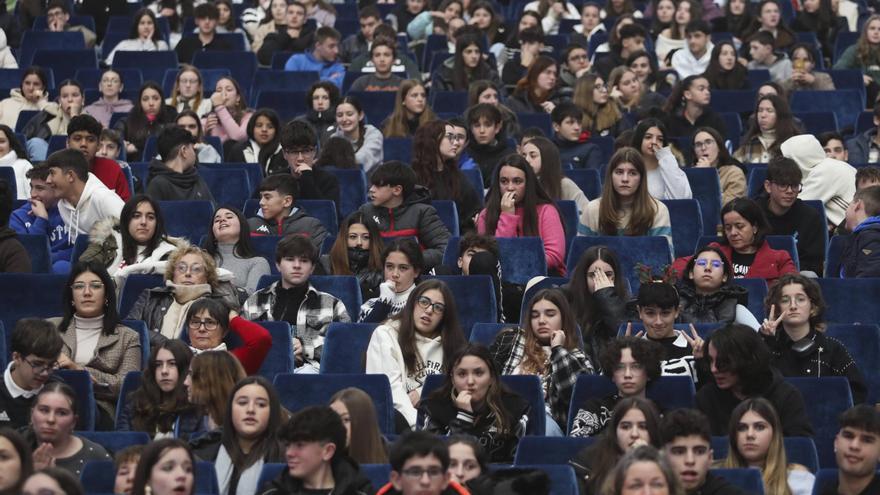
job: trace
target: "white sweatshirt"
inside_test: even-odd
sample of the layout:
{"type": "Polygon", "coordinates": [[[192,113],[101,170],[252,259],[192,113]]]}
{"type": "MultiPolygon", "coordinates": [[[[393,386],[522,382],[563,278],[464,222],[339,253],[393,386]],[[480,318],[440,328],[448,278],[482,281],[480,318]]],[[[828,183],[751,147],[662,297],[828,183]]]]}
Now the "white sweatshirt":
{"type": "Polygon", "coordinates": [[[801,169],[803,176],[802,183],[804,188],[797,197],[802,200],[821,200],[824,204],[828,222],[833,225],[838,225],[844,220],[846,210],[855,193],[855,180],[856,172],[855,168],[845,162],[826,157],[822,146],[816,137],[810,134],[804,134],[790,138],[781,144],[780,149],[783,156],[794,160],[801,169]]]}
{"type": "Polygon", "coordinates": [[[26,159],[19,158],[14,150],[10,150],[6,155],[0,157],[0,166],[7,166],[12,168],[16,179],[17,199],[22,200],[27,200],[30,196],[30,181],[26,176],[27,172],[33,168],[32,164],[26,159]]]}
{"type": "Polygon", "coordinates": [[[398,341],[398,334],[399,322],[395,320],[377,327],[372,336],[366,353],[366,374],[384,374],[388,377],[391,387],[393,401],[395,409],[403,415],[411,427],[415,427],[417,412],[408,395],[410,391],[416,390],[420,394],[426,375],[442,373],[443,353],[441,336],[431,339],[423,337],[416,333],[416,346],[418,353],[425,365],[420,369],[413,372],[406,369],[398,341]]]}
{"type": "Polygon", "coordinates": [[[65,199],[59,200],[58,206],[61,217],[68,228],[68,241],[74,245],[78,234],[88,234],[95,223],[100,220],[110,217],[120,217],[124,202],[115,192],[109,189],[93,174],[89,173],[84,189],[76,205],[72,205],[65,199]]]}

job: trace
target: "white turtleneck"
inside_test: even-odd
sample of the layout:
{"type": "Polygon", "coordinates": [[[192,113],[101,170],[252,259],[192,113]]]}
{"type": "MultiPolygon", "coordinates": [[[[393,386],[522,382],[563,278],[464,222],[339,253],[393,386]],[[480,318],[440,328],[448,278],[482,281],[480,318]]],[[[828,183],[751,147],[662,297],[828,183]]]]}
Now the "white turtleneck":
{"type": "Polygon", "coordinates": [[[100,335],[103,330],[103,315],[91,318],[87,318],[74,315],[73,321],[76,334],[76,352],[74,357],[74,361],[81,366],[87,365],[94,357],[100,335]]]}

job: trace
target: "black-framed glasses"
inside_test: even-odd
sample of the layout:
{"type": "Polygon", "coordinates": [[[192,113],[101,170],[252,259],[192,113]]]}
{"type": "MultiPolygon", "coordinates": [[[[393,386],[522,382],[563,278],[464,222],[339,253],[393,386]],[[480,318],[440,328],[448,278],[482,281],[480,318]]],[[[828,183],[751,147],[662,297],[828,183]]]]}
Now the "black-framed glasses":
{"type": "Polygon", "coordinates": [[[310,156],[314,154],[317,148],[313,147],[307,147],[305,148],[284,148],[283,151],[286,154],[294,157],[298,155],[303,156],[310,156]]]}
{"type": "Polygon", "coordinates": [[[427,309],[430,307],[432,311],[439,314],[443,314],[445,310],[445,304],[437,302],[434,302],[429,298],[425,296],[420,296],[417,300],[418,305],[423,309],[427,309]]]}
{"type": "Polygon", "coordinates": [[[796,184],[783,184],[773,181],[770,182],[781,190],[786,191],[801,192],[804,186],[800,183],[796,184]]]}
{"type": "Polygon", "coordinates": [[[35,375],[39,375],[46,371],[50,374],[59,368],[59,363],[56,361],[50,363],[40,364],[35,364],[27,359],[23,358],[21,359],[31,367],[32,371],[35,375]]]}
{"type": "Polygon", "coordinates": [[[210,331],[218,329],[219,323],[215,320],[205,320],[193,319],[188,322],[189,329],[196,330],[202,326],[206,329],[210,331]]]}

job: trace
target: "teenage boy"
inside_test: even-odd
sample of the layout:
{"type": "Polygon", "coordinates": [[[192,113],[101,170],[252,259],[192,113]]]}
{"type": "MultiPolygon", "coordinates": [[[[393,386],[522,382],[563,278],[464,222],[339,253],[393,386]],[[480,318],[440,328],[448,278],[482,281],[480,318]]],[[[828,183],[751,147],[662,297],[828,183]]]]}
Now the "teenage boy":
{"type": "Polygon", "coordinates": [[[531,27],[520,31],[517,35],[517,39],[520,45],[519,53],[512,59],[507,61],[502,68],[501,79],[502,83],[509,88],[515,87],[518,81],[524,77],[528,69],[535,60],[541,55],[544,48],[545,38],[542,30],[538,27],[531,27]]]}
{"type": "Polygon", "coordinates": [[[345,67],[338,59],[340,33],[331,27],[324,26],[316,30],[314,49],[310,52],[294,54],[286,62],[284,70],[289,71],[301,71],[318,72],[320,79],[332,82],[341,89],[345,73],[345,67]]]}
{"type": "Polygon", "coordinates": [[[67,242],[73,246],[79,234],[88,234],[95,223],[106,218],[114,217],[119,218],[125,202],[113,191],[109,189],[95,176],[88,171],[88,163],[81,152],[73,149],[64,149],[51,154],[44,163],[50,170],[46,178],[46,184],[53,189],[58,200],[58,209],[67,229],[67,242]]]}
{"type": "Polygon", "coordinates": [[[846,142],[846,146],[849,160],[843,160],[855,164],[880,162],[880,132],[877,131],[880,126],[880,103],[875,103],[873,109],[873,121],[874,127],[850,139],[846,142]]]}
{"type": "Polygon", "coordinates": [[[858,190],[846,211],[846,226],[852,233],[845,243],[840,260],[840,278],[880,277],[880,186],[872,186],[858,190]]]}
{"type": "Polygon", "coordinates": [[[396,50],[397,40],[385,37],[380,37],[373,41],[369,52],[376,71],[372,74],[365,74],[356,79],[352,84],[349,91],[389,91],[396,92],[399,88],[404,79],[392,73],[393,62],[396,58],[396,50]]]}
{"type": "Polygon", "coordinates": [[[846,162],[849,162],[848,151],[844,139],[841,134],[835,131],[831,131],[820,134],[818,137],[821,145],[822,145],[827,157],[846,162]]]}
{"type": "Polygon", "coordinates": [[[274,32],[268,34],[257,50],[258,59],[262,65],[271,65],[275,53],[283,52],[304,53],[314,42],[315,27],[310,23],[306,23],[307,17],[305,5],[298,1],[288,0],[285,17],[285,25],[274,32]]]}
{"type": "Polygon", "coordinates": [[[319,251],[309,239],[300,235],[289,235],[280,240],[276,248],[276,267],[280,273],[281,279],[251,295],[245,303],[242,310],[242,316],[251,321],[286,321],[295,326],[294,345],[294,355],[297,367],[295,373],[318,373],[324,336],[330,323],[335,322],[347,323],[351,320],[342,302],[332,295],[319,291],[312,286],[309,281],[319,257],[319,251]]]}
{"type": "Polygon", "coordinates": [[[604,397],[592,397],[580,406],[574,418],[569,436],[576,437],[587,437],[599,435],[611,421],[614,408],[621,399],[632,397],[645,398],[646,387],[661,375],[661,360],[664,351],[659,345],[649,340],[629,336],[619,337],[609,342],[602,352],[600,363],[603,369],[617,388],[616,392],[604,397]]]}
{"type": "Polygon", "coordinates": [[[745,495],[742,490],[710,472],[713,459],[709,421],[703,413],[693,409],[676,409],[665,414],[662,419],[660,427],[660,440],[664,452],[669,463],[688,495],[745,495]]]}
{"type": "Polygon", "coordinates": [[[712,30],[708,23],[701,19],[696,19],[689,22],[685,29],[687,44],[687,48],[678,50],[673,55],[671,61],[672,68],[677,72],[680,79],[695,75],[703,74],[708,67],[711,57],[711,53],[714,47],[710,39],[712,30]]]}
{"type": "Polygon", "coordinates": [[[859,167],[856,174],[856,191],[873,186],[880,185],[880,167],[874,166],[859,167]]]}
{"type": "Polygon", "coordinates": [[[297,183],[291,175],[272,175],[263,180],[258,189],[260,196],[260,209],[255,217],[248,219],[251,236],[285,236],[293,234],[299,234],[309,238],[316,248],[320,249],[329,234],[319,220],[311,216],[304,210],[294,205],[295,198],[298,196],[297,183]]]}
{"type": "Polygon", "coordinates": [[[342,41],[340,48],[340,58],[343,63],[349,64],[356,58],[362,55],[369,53],[374,37],[374,32],[377,26],[382,25],[381,14],[377,7],[373,5],[362,7],[358,13],[360,31],[349,36],[342,41]]]}
{"type": "Polygon", "coordinates": [[[500,261],[500,251],[497,240],[492,236],[469,232],[459,239],[457,267],[441,266],[436,267],[436,275],[488,275],[492,278],[498,311],[498,322],[514,321],[518,318],[522,297],[523,287],[503,281],[502,267],[500,261]]]}
{"type": "Polygon", "coordinates": [[[82,114],[71,118],[67,128],[67,148],[81,151],[89,164],[89,171],[99,179],[110,189],[115,191],[123,201],[127,201],[131,195],[127,178],[118,164],[113,160],[96,156],[102,129],[102,125],[93,116],[82,114]]]}
{"type": "Polygon", "coordinates": [[[582,124],[583,112],[578,106],[570,102],[564,102],[555,106],[551,114],[551,119],[553,123],[554,136],[553,141],[559,148],[560,160],[563,165],[570,164],[573,168],[586,169],[598,169],[603,165],[602,153],[598,146],[588,141],[588,133],[583,133],[582,124]]]}
{"type": "Polygon", "coordinates": [[[26,175],[30,182],[30,200],[12,213],[9,220],[9,227],[19,234],[31,234],[46,235],[49,239],[53,273],[70,273],[70,260],[74,245],[68,242],[68,229],[63,220],[57,206],[58,201],[55,190],[46,183],[49,172],[49,168],[45,166],[37,166],[28,171],[26,175]]]}
{"type": "Polygon", "coordinates": [[[197,153],[194,146],[196,141],[192,134],[182,128],[175,126],[169,126],[161,131],[157,140],[157,150],[161,158],[154,159],[150,164],[146,194],[158,201],[187,200],[202,200],[215,201],[208,186],[196,171],[197,153]]]}
{"type": "Polygon", "coordinates": [[[231,51],[232,47],[224,40],[216,36],[216,29],[219,17],[219,11],[213,3],[204,3],[196,6],[193,12],[197,27],[197,34],[183,37],[178,43],[175,48],[180,63],[191,64],[196,53],[206,51],[231,51]]]}
{"type": "Polygon", "coordinates": [[[293,415],[289,421],[281,427],[278,433],[279,440],[284,444],[287,467],[278,477],[265,485],[260,495],[303,494],[365,495],[373,493],[371,482],[361,473],[357,464],[347,454],[346,443],[347,433],[340,417],[333,409],[325,406],[312,406],[303,409],[293,415]]]}
{"type": "Polygon", "coordinates": [[[768,165],[764,188],[766,195],[756,200],[769,221],[773,235],[792,235],[795,239],[801,270],[812,271],[821,277],[825,254],[823,239],[827,229],[816,210],[806,205],[798,196],[801,189],[802,172],[793,160],[783,157],[778,157],[771,160],[768,165]]]}
{"type": "Polygon", "coordinates": [[[333,174],[319,168],[313,168],[317,158],[318,137],[313,127],[305,121],[293,120],[284,124],[280,132],[280,141],[285,159],[289,168],[284,170],[269,170],[268,175],[283,173],[289,173],[297,180],[300,199],[326,199],[334,201],[338,206],[340,201],[338,180],[333,174]]]}
{"type": "Polygon", "coordinates": [[[619,30],[620,44],[619,48],[613,47],[607,56],[595,61],[594,66],[594,71],[601,75],[606,82],[610,73],[615,67],[622,65],[626,65],[626,60],[633,52],[645,50],[645,40],[647,37],[647,31],[640,23],[623,25],[619,30]]]}
{"type": "Polygon", "coordinates": [[[114,488],[114,493],[121,494],[131,494],[136,470],[139,461],[145,447],[144,445],[132,445],[116,452],[114,456],[114,467],[115,471],[114,488]]]}
{"type": "Polygon", "coordinates": [[[749,38],[749,52],[752,60],[748,62],[747,67],[750,70],[769,70],[772,82],[773,81],[781,84],[792,78],[792,65],[790,60],[782,53],[776,53],[774,49],[775,41],[773,34],[766,31],[759,31],[749,38]]]}
{"type": "Polygon", "coordinates": [[[121,136],[118,131],[111,129],[102,129],[99,139],[98,149],[96,152],[96,156],[116,161],[120,156],[120,150],[121,136]]]}
{"type": "Polygon", "coordinates": [[[442,222],[430,202],[430,193],[426,188],[416,185],[417,178],[412,168],[398,161],[389,161],[376,168],[370,177],[369,202],[361,206],[360,212],[375,222],[383,237],[415,236],[423,248],[424,270],[428,271],[441,264],[443,253],[451,234],[442,222]]]}
{"type": "Polygon", "coordinates": [[[403,434],[391,447],[389,458],[391,466],[390,482],[379,490],[376,495],[463,495],[469,493],[466,489],[451,479],[448,470],[450,462],[448,448],[444,440],[427,432],[415,431],[403,434]]]}
{"type": "Polygon", "coordinates": [[[72,5],[65,0],[53,0],[48,3],[46,18],[48,31],[53,32],[80,32],[83,36],[86,48],[94,48],[97,37],[95,33],[86,27],[81,25],[73,26],[68,23],[71,15],[69,5],[72,5]]]}
{"type": "Polygon", "coordinates": [[[495,167],[502,159],[513,151],[508,145],[501,132],[503,121],[501,112],[496,106],[488,103],[481,103],[472,107],[467,113],[468,124],[472,138],[467,147],[467,154],[478,164],[485,182],[490,183],[495,167]]]}
{"type": "MultiPolygon", "coordinates": [[[[467,125],[461,117],[455,117],[447,120],[448,125],[453,129],[451,134],[452,138],[455,142],[459,143],[455,157],[458,161],[460,171],[478,167],[476,163],[465,151],[468,144],[468,136],[467,125]]],[[[477,193],[483,195],[480,191],[477,193]]]]}
{"type": "Polygon", "coordinates": [[[563,51],[563,63],[559,73],[559,83],[561,95],[571,97],[578,78],[589,71],[590,67],[590,62],[588,53],[586,47],[576,44],[571,44],[563,51]]]}
{"type": "Polygon", "coordinates": [[[880,457],[880,414],[873,406],[857,405],[842,413],[839,418],[840,429],[834,439],[834,449],[838,471],[838,480],[818,488],[817,492],[821,495],[871,495],[880,493],[880,478],[876,474],[880,457]]]}
{"type": "Polygon", "coordinates": [[[34,318],[25,318],[17,322],[11,336],[11,360],[4,373],[4,378],[0,385],[0,427],[7,427],[15,429],[26,426],[30,423],[30,411],[35,396],[49,379],[53,372],[57,368],[63,345],[63,341],[54,325],[45,320],[34,318]]]}
{"type": "MultiPolygon", "coordinates": [[[[411,58],[404,54],[398,54],[393,63],[392,72],[407,79],[416,79],[421,80],[422,74],[417,63],[411,58]]],[[[347,70],[353,72],[370,73],[375,72],[375,68],[371,60],[369,50],[354,58],[347,70]]],[[[380,24],[374,28],[373,35],[373,39],[384,37],[397,40],[397,33],[394,28],[387,24],[380,24]]]]}

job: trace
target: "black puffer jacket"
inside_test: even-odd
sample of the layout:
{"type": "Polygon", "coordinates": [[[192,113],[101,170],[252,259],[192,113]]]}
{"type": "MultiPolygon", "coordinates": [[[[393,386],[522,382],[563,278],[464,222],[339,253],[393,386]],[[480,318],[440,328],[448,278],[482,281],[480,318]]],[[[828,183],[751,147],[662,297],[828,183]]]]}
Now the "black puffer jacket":
{"type": "MultiPolygon", "coordinates": [[[[331,490],[330,495],[370,495],[374,493],[371,483],[360,471],[356,462],[347,457],[341,456],[332,466],[335,487],[331,490]]],[[[265,484],[260,491],[260,495],[304,495],[314,491],[304,489],[302,481],[291,477],[288,470],[284,469],[279,477],[265,484]]]]}
{"type": "MultiPolygon", "coordinates": [[[[369,251],[362,249],[352,248],[348,248],[349,271],[358,279],[363,299],[365,301],[379,296],[378,286],[384,281],[384,274],[380,271],[374,271],[369,268],[369,251]]],[[[321,256],[320,261],[320,268],[323,272],[315,274],[333,275],[332,264],[329,253],[321,256]]]]}
{"type": "Polygon", "coordinates": [[[744,287],[727,283],[714,293],[709,295],[698,294],[696,288],[691,280],[681,280],[676,284],[680,297],[681,303],[679,321],[686,323],[729,323],[736,320],[736,304],[744,304],[748,297],[748,291],[744,287]]]}

